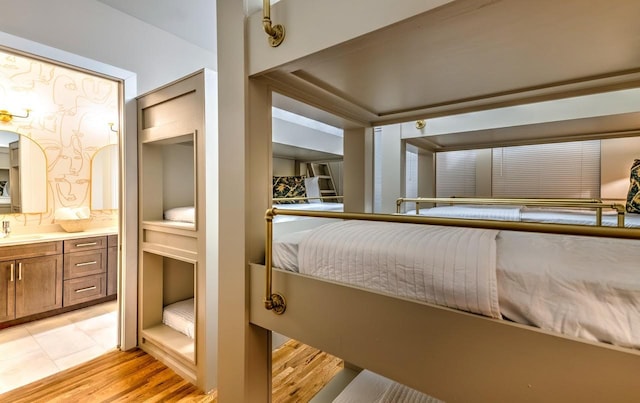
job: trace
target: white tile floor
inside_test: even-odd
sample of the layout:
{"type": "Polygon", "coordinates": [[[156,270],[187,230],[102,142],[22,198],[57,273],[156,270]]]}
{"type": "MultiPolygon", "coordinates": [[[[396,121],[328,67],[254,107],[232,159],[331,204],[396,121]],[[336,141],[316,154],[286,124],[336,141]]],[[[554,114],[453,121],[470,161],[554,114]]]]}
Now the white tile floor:
{"type": "Polygon", "coordinates": [[[90,360],[115,348],[117,343],[117,307],[116,300],[52,317],[0,330],[0,394],[90,360]]]}

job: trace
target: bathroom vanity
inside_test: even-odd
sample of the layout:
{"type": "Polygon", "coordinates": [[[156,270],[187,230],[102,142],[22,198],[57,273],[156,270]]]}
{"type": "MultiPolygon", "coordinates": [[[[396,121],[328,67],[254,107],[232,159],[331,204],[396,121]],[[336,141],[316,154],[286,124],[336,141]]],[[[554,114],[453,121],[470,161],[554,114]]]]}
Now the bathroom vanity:
{"type": "Polygon", "coordinates": [[[0,240],[0,328],[49,316],[116,298],[117,270],[117,235],[113,231],[93,230],[80,233],[53,233],[11,236],[0,240]]]}

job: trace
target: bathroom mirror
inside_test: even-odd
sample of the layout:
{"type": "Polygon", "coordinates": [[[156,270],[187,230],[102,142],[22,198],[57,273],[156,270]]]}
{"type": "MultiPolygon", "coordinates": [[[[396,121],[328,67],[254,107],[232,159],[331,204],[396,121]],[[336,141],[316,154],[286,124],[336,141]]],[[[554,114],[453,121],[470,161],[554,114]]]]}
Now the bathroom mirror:
{"type": "Polygon", "coordinates": [[[118,164],[118,147],[115,143],[104,147],[97,151],[92,159],[91,164],[91,206],[92,210],[97,210],[118,209],[118,204],[119,186],[118,179],[119,175],[118,164]]]}
{"type": "Polygon", "coordinates": [[[0,214],[21,213],[39,213],[47,211],[47,169],[46,157],[41,147],[31,139],[14,132],[0,130],[0,214]]]}

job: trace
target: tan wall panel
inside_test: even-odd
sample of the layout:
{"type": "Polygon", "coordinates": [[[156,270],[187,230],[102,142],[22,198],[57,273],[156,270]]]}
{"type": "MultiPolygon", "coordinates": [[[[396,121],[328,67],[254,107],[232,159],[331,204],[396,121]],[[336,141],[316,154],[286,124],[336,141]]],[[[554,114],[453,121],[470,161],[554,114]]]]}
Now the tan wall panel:
{"type": "Polygon", "coordinates": [[[640,137],[632,137],[628,138],[610,139],[601,141],[601,197],[604,199],[626,199],[629,186],[630,170],[631,165],[634,159],[640,159],[640,137]]]}

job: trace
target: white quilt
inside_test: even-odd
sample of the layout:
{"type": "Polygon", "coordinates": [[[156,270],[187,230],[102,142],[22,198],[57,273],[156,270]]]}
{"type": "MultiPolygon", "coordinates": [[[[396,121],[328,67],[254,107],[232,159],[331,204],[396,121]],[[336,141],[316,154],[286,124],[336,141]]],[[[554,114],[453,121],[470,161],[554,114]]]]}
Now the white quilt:
{"type": "Polygon", "coordinates": [[[496,273],[496,238],[498,231],[492,230],[360,221],[345,221],[322,226],[306,235],[299,244],[298,263],[300,273],[359,286],[399,296],[467,311],[497,318],[501,317],[498,300],[496,273]]]}

